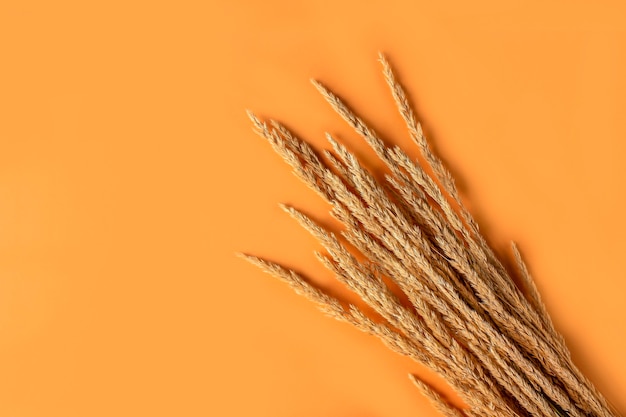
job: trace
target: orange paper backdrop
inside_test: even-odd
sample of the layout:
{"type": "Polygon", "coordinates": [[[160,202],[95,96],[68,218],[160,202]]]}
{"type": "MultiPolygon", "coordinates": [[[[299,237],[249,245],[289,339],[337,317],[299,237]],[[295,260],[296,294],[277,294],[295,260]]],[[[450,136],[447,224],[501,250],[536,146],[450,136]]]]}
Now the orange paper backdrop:
{"type": "Polygon", "coordinates": [[[624,272],[626,192],[626,9],[621,2],[607,2],[395,1],[73,1],[40,2],[11,0],[0,3],[0,416],[261,416],[400,417],[437,415],[405,376],[414,371],[441,387],[441,382],[416,364],[389,351],[376,340],[326,317],[282,284],[232,255],[239,249],[266,256],[307,272],[323,286],[332,286],[333,278],[317,264],[311,252],[320,246],[276,206],[286,201],[328,220],[324,204],[289,172],[289,168],[251,130],[243,109],[279,118],[317,146],[323,147],[323,132],[327,129],[364,153],[362,142],[325,104],[307,80],[316,76],[345,97],[385,137],[410,149],[401,119],[395,111],[375,57],[379,49],[388,55],[411,93],[427,133],[464,185],[465,197],[493,244],[504,253],[510,238],[518,241],[560,330],[565,334],[578,364],[620,410],[626,410],[626,313],[624,272]]]}

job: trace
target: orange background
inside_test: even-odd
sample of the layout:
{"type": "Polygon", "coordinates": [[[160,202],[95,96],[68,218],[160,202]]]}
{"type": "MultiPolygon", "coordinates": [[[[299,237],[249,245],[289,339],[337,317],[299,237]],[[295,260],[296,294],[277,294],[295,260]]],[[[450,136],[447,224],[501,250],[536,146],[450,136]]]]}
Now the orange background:
{"type": "Polygon", "coordinates": [[[626,126],[626,8],[618,2],[589,2],[283,1],[222,1],[198,2],[67,2],[2,1],[0,12],[0,416],[312,416],[359,417],[437,415],[405,376],[410,370],[438,383],[419,366],[390,352],[375,339],[327,318],[281,283],[233,256],[237,249],[252,252],[301,268],[326,286],[333,281],[311,255],[319,245],[276,206],[282,200],[320,215],[327,208],[251,130],[244,108],[283,120],[316,145],[324,146],[322,131],[329,130],[357,148],[363,145],[308,84],[309,77],[319,78],[342,95],[386,137],[408,147],[404,126],[394,108],[376,60],[378,49],[387,53],[414,98],[427,132],[466,188],[466,198],[492,241],[502,250],[511,238],[519,242],[559,328],[564,332],[578,364],[622,411],[626,410],[626,317],[624,261],[626,224],[626,126]]]}

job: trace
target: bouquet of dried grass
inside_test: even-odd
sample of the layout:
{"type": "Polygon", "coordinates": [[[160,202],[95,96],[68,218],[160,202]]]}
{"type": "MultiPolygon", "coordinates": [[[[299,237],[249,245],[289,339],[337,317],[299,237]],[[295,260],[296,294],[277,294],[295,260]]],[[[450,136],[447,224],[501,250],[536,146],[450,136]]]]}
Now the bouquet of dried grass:
{"type": "Polygon", "coordinates": [[[264,122],[249,112],[255,130],[291,165],[298,176],[331,204],[333,216],[346,225],[339,238],[293,207],[281,206],[323,244],[328,254],[316,253],[320,261],[379,315],[374,319],[353,305],[343,303],[318,289],[299,274],[278,264],[243,253],[244,258],[285,281],[299,293],[316,302],[324,312],[379,337],[392,349],[425,365],[442,376],[460,395],[469,408],[461,410],[454,407],[424,382],[411,375],[411,379],[444,415],[451,416],[612,416],[618,415],[592,384],[575,366],[561,335],[556,331],[516,246],[512,247],[523,282],[523,289],[516,285],[503,265],[486,242],[473,218],[464,206],[450,174],[431,150],[409,104],[406,94],[385,58],[380,55],[384,76],[411,136],[430,168],[430,175],[398,147],[388,147],[340,98],[319,82],[312,82],[337,113],[364,138],[390,171],[383,181],[378,181],[347,148],[327,134],[333,152],[325,150],[322,155],[275,120],[264,122]]]}

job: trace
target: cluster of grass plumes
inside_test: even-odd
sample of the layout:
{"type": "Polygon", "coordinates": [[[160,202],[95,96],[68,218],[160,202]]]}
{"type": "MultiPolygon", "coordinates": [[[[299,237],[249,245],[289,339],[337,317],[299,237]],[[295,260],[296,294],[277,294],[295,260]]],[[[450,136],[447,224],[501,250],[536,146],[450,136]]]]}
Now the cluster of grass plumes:
{"type": "Polygon", "coordinates": [[[354,306],[338,300],[320,290],[296,272],[272,262],[249,255],[241,256],[291,285],[296,291],[314,301],[329,315],[379,337],[391,348],[420,362],[439,374],[456,390],[467,405],[466,409],[457,409],[426,384],[412,375],[412,380],[446,416],[613,416],[617,415],[603,397],[573,363],[563,339],[556,331],[516,247],[512,246],[522,279],[523,289],[516,285],[502,263],[487,244],[471,214],[465,209],[451,175],[431,150],[404,92],[385,58],[380,55],[384,76],[411,137],[429,167],[430,174],[398,147],[389,147],[337,95],[315,80],[313,84],[337,113],[362,136],[390,171],[383,181],[378,180],[347,148],[327,134],[332,151],[318,152],[274,119],[264,122],[249,112],[255,130],[291,165],[298,176],[331,204],[331,214],[345,225],[340,235],[330,232],[293,207],[281,206],[322,243],[327,253],[316,253],[320,261],[379,315],[375,319],[354,306]]]}

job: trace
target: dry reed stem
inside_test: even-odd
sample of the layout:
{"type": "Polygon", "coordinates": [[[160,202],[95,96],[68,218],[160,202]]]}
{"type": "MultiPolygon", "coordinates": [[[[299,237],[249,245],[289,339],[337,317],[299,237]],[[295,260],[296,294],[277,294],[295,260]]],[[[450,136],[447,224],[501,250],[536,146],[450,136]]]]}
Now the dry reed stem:
{"type": "Polygon", "coordinates": [[[440,411],[445,417],[465,417],[464,413],[446,400],[433,388],[415,375],[409,373],[409,378],[418,389],[430,400],[434,407],[440,411]]]}
{"type": "Polygon", "coordinates": [[[277,121],[272,120],[267,124],[249,112],[255,131],[269,142],[273,149],[294,168],[294,173],[332,205],[331,214],[345,225],[340,234],[346,243],[298,210],[288,206],[281,206],[321,242],[327,254],[317,253],[318,259],[382,318],[383,323],[371,319],[353,305],[343,306],[339,301],[316,288],[300,275],[275,263],[249,255],[242,255],[249,261],[287,282],[294,290],[312,300],[327,314],[380,338],[389,347],[422,363],[443,376],[470,407],[462,412],[452,407],[427,385],[413,378],[417,386],[448,416],[615,416],[606,400],[573,364],[563,338],[556,330],[516,246],[512,248],[527,293],[525,297],[481,234],[475,221],[464,205],[450,173],[432,151],[410,105],[406,94],[384,56],[380,55],[384,76],[410,136],[433,173],[433,178],[398,147],[388,148],[381,138],[334,93],[317,81],[311,81],[333,109],[359,133],[390,170],[382,183],[344,146],[326,133],[332,149],[319,153],[277,121]],[[384,277],[391,279],[407,298],[411,306],[405,306],[384,281],[384,277]],[[347,249],[347,243],[366,257],[361,262],[347,249]]]}

